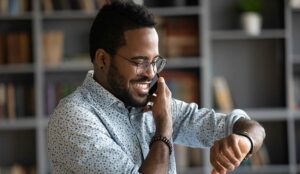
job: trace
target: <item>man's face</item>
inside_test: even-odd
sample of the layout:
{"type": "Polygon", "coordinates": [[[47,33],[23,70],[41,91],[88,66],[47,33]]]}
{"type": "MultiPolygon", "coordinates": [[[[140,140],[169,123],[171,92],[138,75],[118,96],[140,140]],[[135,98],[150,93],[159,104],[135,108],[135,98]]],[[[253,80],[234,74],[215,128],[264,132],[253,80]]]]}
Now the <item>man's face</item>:
{"type": "Polygon", "coordinates": [[[118,49],[116,55],[112,58],[112,62],[107,75],[108,83],[114,95],[125,103],[125,105],[130,106],[138,107],[143,106],[147,103],[147,99],[149,90],[149,85],[152,79],[155,75],[152,68],[140,73],[137,72],[137,67],[126,59],[122,58],[123,57],[139,62],[140,60],[134,58],[140,57],[144,57],[147,61],[152,62],[154,57],[158,55],[158,36],[156,30],[153,28],[141,28],[139,29],[129,30],[124,33],[126,44],[118,49]]]}

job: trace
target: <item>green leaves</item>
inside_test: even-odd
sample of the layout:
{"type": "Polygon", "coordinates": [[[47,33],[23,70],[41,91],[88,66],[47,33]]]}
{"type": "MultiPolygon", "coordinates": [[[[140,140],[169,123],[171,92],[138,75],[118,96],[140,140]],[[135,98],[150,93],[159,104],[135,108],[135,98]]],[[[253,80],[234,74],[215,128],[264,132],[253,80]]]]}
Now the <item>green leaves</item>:
{"type": "Polygon", "coordinates": [[[242,12],[255,12],[260,13],[262,10],[262,0],[239,0],[238,3],[238,9],[242,12]]]}

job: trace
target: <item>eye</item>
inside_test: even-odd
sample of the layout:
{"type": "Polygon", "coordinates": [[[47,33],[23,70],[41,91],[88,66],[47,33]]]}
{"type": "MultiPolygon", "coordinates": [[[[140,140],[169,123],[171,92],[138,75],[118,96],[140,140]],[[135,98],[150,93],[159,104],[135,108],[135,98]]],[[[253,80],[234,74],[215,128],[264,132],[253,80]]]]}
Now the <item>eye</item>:
{"type": "Polygon", "coordinates": [[[143,63],[147,62],[147,57],[141,56],[137,56],[139,57],[135,57],[131,59],[132,61],[138,64],[145,64],[143,63]]]}

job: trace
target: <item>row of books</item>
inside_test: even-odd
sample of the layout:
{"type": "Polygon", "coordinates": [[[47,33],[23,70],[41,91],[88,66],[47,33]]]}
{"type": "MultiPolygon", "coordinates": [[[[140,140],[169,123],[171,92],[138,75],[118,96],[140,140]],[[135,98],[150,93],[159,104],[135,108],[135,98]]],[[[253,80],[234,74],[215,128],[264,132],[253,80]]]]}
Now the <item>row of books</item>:
{"type": "Polygon", "coordinates": [[[100,8],[110,0],[43,0],[43,9],[45,13],[52,13],[53,11],[80,10],[87,13],[92,13],[96,11],[96,10],[100,8]]]}
{"type": "Polygon", "coordinates": [[[18,164],[14,164],[13,166],[9,167],[0,167],[0,174],[36,174],[37,172],[36,173],[36,168],[34,167],[26,167],[22,165],[18,164]]]}
{"type": "Polygon", "coordinates": [[[54,109],[62,98],[68,95],[74,91],[77,88],[78,84],[62,83],[48,83],[46,87],[47,96],[46,97],[46,111],[48,115],[52,113],[54,109]]]}
{"type": "Polygon", "coordinates": [[[0,83],[0,119],[6,119],[13,120],[17,118],[18,117],[33,116],[35,112],[34,110],[35,102],[35,94],[33,84],[8,83],[0,83]]]}
{"type": "Polygon", "coordinates": [[[29,11],[30,9],[30,0],[1,0],[0,3],[0,14],[5,15],[18,15],[23,14],[29,11]]]}
{"type": "Polygon", "coordinates": [[[29,63],[32,61],[31,54],[31,38],[28,32],[12,32],[10,33],[0,33],[0,64],[24,64],[29,63]]]}
{"type": "Polygon", "coordinates": [[[165,71],[161,73],[161,77],[162,75],[166,80],[166,82],[169,88],[172,93],[172,97],[176,98],[177,99],[182,100],[186,102],[194,102],[199,103],[199,80],[197,74],[193,72],[185,71],[181,71],[171,70],[169,71],[165,71]]]}
{"type": "Polygon", "coordinates": [[[175,18],[171,17],[168,18],[157,18],[158,24],[157,28],[160,39],[160,50],[161,54],[169,58],[176,57],[187,57],[198,56],[200,55],[199,48],[199,35],[197,17],[177,17],[175,18]]]}

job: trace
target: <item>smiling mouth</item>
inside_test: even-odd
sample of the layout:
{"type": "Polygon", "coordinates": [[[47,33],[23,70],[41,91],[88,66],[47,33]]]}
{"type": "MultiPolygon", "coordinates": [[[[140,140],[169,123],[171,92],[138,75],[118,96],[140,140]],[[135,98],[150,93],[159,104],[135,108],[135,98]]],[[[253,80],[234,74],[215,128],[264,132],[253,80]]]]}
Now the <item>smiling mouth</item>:
{"type": "Polygon", "coordinates": [[[135,82],[133,86],[134,88],[137,92],[139,94],[143,95],[148,94],[149,90],[149,88],[150,82],[137,82],[136,84],[135,82]]]}

